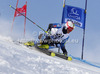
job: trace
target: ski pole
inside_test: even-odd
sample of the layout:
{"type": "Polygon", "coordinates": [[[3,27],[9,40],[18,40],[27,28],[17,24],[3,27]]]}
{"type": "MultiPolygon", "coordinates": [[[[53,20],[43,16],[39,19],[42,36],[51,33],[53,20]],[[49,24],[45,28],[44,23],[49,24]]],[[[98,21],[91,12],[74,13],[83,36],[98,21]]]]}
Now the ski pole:
{"type": "Polygon", "coordinates": [[[46,31],[41,27],[34,22],[29,18],[15,9],[13,6],[10,5],[8,6],[15,10],[20,14],[26,18],[28,20],[34,24],[46,33],[48,32],[46,31]]]}

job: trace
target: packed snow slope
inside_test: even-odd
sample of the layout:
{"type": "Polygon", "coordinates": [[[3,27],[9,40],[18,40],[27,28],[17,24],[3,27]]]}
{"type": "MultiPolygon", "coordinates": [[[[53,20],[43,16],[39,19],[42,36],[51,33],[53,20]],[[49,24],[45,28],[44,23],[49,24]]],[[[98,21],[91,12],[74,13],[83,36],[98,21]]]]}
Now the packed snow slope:
{"type": "Polygon", "coordinates": [[[33,50],[32,50],[22,45],[17,44],[19,45],[14,44],[11,38],[10,37],[6,37],[0,36],[0,74],[100,74],[100,68],[97,68],[86,64],[76,60],[69,61],[61,59],[62,58],[55,57],[51,57],[38,51],[37,52],[35,47],[33,50]]]}

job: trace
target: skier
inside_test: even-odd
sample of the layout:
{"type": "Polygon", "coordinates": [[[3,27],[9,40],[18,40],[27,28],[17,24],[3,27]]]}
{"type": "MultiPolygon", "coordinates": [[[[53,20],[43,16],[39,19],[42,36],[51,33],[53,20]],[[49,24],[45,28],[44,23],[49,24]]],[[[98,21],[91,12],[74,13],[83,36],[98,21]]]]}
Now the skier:
{"type": "MultiPolygon", "coordinates": [[[[57,48],[59,44],[62,50],[64,55],[67,56],[67,51],[65,47],[65,44],[66,42],[69,38],[69,33],[74,29],[74,25],[72,21],[67,21],[66,23],[62,25],[58,24],[49,24],[49,26],[47,30],[47,34],[45,39],[40,42],[41,44],[41,48],[42,46],[43,45],[48,44],[50,46],[54,46],[54,44],[57,48]]],[[[43,35],[41,33],[38,38],[41,39],[43,35]]]]}

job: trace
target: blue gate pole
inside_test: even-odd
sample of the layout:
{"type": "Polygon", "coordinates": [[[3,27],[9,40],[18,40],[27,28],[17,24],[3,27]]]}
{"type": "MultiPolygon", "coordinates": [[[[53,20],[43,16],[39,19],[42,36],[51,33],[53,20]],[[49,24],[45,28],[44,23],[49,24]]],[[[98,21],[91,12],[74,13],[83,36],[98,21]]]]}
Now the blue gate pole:
{"type": "MultiPolygon", "coordinates": [[[[82,46],[82,50],[81,59],[83,59],[84,50],[84,46],[85,34],[85,28],[84,26],[83,33],[83,37],[82,46]]],[[[87,0],[85,2],[85,16],[84,20],[85,18],[84,24],[86,24],[86,17],[87,5],[87,0]]]]}

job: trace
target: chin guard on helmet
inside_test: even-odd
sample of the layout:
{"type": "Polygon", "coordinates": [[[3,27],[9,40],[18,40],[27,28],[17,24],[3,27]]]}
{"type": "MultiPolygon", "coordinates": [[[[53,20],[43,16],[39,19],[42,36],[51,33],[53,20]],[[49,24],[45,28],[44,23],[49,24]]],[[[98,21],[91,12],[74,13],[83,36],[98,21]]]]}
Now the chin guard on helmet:
{"type": "Polygon", "coordinates": [[[67,21],[65,24],[65,25],[62,30],[64,34],[69,33],[75,28],[74,23],[71,21],[67,21]]]}

